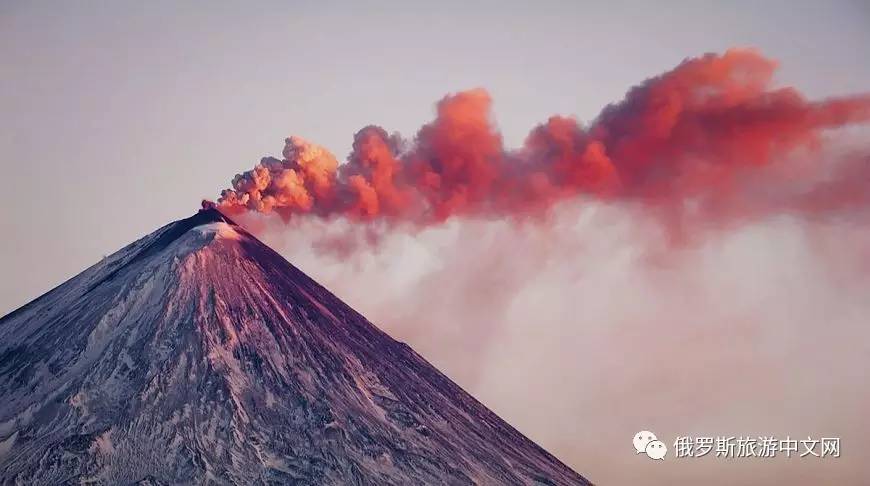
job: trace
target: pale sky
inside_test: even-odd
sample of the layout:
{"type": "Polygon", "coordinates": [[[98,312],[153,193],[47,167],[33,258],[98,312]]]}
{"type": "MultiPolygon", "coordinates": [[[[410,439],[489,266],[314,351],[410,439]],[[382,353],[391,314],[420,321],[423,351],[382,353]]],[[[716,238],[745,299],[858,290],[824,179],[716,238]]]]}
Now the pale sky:
{"type": "MultiPolygon", "coordinates": [[[[814,98],[870,91],[870,4],[862,1],[624,2],[262,2],[78,2],[0,2],[0,149],[5,185],[0,194],[0,216],[4,237],[0,242],[0,315],[33,299],[101,258],[160,226],[193,213],[203,197],[215,198],[236,173],[248,169],[264,155],[279,155],[286,135],[295,134],[324,145],[341,158],[349,152],[354,132],[371,123],[410,136],[433,115],[433,103],[449,92],[481,86],[493,95],[496,119],[508,146],[518,146],[530,128],[554,114],[572,115],[588,122],[605,104],[619,100],[629,87],[675,66],[684,58],[736,46],[753,46],[782,63],[776,79],[814,98]]],[[[461,353],[437,346],[455,344],[455,337],[388,322],[396,316],[377,307],[354,280],[276,238],[271,242],[302,267],[389,331],[408,342],[522,430],[593,481],[621,484],[625,463],[608,463],[607,450],[594,455],[589,434],[600,433],[625,385],[637,382],[644,365],[636,362],[612,385],[600,380],[601,369],[575,359],[579,384],[544,380],[529,387],[539,397],[569,389],[565,397],[550,400],[550,408],[529,413],[522,389],[504,383],[537,363],[552,373],[556,365],[546,363],[547,350],[578,340],[577,348],[551,352],[562,357],[612,346],[619,354],[642,347],[647,331],[629,326],[619,341],[613,333],[583,334],[565,330],[554,309],[576,297],[526,288],[505,301],[506,313],[545,315],[539,355],[514,360],[508,339],[526,343],[519,320],[507,318],[486,363],[464,367],[461,353]],[[585,425],[577,407],[594,404],[581,413],[595,413],[585,425]],[[573,428],[551,418],[560,414],[573,428]]],[[[808,261],[813,251],[769,228],[758,228],[709,250],[715,258],[734,258],[733,268],[753,267],[756,247],[772,257],[775,278],[748,290],[714,271],[686,274],[703,282],[707,292],[731,289],[747,299],[776,290],[795,273],[789,258],[808,261]],[[776,244],[793,245],[785,255],[776,244]]],[[[864,338],[855,324],[868,310],[855,295],[844,296],[820,284],[796,288],[825,302],[846,297],[854,305],[841,317],[854,337],[864,338]]],[[[762,433],[763,421],[745,411],[732,411],[731,421],[714,415],[689,424],[675,420],[663,423],[703,429],[699,424],[740,424],[740,417],[754,429],[733,432],[762,433]]],[[[593,286],[605,303],[611,285],[633,282],[640,272],[615,266],[595,270],[606,283],[593,286]]],[[[728,358],[768,356],[730,333],[724,343],[738,350],[728,358]]],[[[569,278],[551,268],[541,278],[552,290],[569,278]]],[[[403,259],[436,251],[442,236],[434,235],[431,248],[404,250],[403,259]]],[[[410,281],[406,271],[392,269],[386,288],[410,281]]],[[[638,307],[671,316],[666,304],[644,301],[638,307]]],[[[612,302],[622,323],[635,319],[623,302],[612,302]]],[[[597,324],[604,326],[611,312],[607,306],[591,310],[597,324]]],[[[359,282],[371,282],[378,268],[359,265],[359,282]]],[[[614,371],[617,355],[595,357],[607,371],[614,371]]],[[[785,334],[788,313],[767,314],[785,334]]],[[[647,287],[638,283],[629,294],[643,301],[647,287]]],[[[841,370],[856,365],[845,353],[841,370]]],[[[663,483],[686,472],[673,468],[663,483]]],[[[616,424],[631,433],[634,421],[616,424]]],[[[745,391],[734,381],[723,389],[745,391]]],[[[612,244],[601,239],[599,256],[612,244]]],[[[689,276],[672,285],[684,290],[689,276]]],[[[846,404],[857,410],[867,398],[846,404]]],[[[588,283],[570,280],[576,291],[588,283]]],[[[673,395],[660,406],[673,408],[673,395]]],[[[803,300],[809,315],[814,302],[803,300]]],[[[665,297],[685,296],[676,289],[665,297]]],[[[672,340],[667,351],[680,351],[672,340]]]]}
{"type": "Polygon", "coordinates": [[[782,62],[781,79],[814,97],[855,92],[870,86],[870,6],[862,1],[820,2],[773,1],[761,2],[310,2],[187,2],[39,2],[5,1],[0,6],[0,152],[6,184],[0,195],[3,234],[0,268],[17,278],[0,281],[0,312],[11,311],[132,240],[195,210],[201,197],[215,197],[235,173],[249,168],[263,155],[280,153],[285,136],[296,133],[345,156],[355,131],[371,122],[410,135],[432,116],[433,103],[446,93],[482,85],[493,94],[497,121],[509,146],[518,145],[533,125],[556,113],[591,119],[605,104],[619,99],[630,86],[676,65],[682,58],[749,44],[782,62]]]}

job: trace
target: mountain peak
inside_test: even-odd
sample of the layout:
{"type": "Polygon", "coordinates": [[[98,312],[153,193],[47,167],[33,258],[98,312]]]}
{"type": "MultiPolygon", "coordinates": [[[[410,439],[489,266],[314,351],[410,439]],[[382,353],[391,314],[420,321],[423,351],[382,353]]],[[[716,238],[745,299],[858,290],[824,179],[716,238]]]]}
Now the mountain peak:
{"type": "Polygon", "coordinates": [[[131,244],[15,312],[0,319],[0,479],[17,484],[101,483],[216,484],[589,484],[583,478],[506,423],[407,346],[397,342],[215,208],[207,207],[190,217],[169,224],[131,244]]]}
{"type": "Polygon", "coordinates": [[[204,207],[191,216],[187,218],[173,222],[174,225],[184,226],[189,229],[196,226],[213,223],[225,223],[234,226],[239,226],[233,220],[224,214],[215,206],[208,207],[204,207]]]}

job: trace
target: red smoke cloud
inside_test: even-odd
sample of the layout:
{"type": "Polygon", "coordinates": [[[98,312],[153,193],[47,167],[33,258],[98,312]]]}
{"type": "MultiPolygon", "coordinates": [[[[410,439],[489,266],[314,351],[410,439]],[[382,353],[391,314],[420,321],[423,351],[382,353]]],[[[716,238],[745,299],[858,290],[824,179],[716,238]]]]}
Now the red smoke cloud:
{"type": "Polygon", "coordinates": [[[866,183],[870,178],[870,160],[866,156],[832,157],[824,153],[827,131],[870,121],[870,94],[810,102],[794,88],[770,86],[777,64],[752,50],[732,49],[721,55],[710,54],[686,60],[674,69],[632,88],[621,102],[608,105],[588,127],[571,118],[555,116],[533,129],[520,150],[506,150],[491,117],[491,98],[481,88],[449,95],[438,102],[436,119],[421,128],[411,144],[377,126],[366,126],[355,135],[352,153],[342,165],[326,150],[295,137],[287,138],[283,160],[265,158],[253,169],[235,177],[231,189],[224,190],[217,204],[225,211],[277,212],[286,219],[306,215],[424,226],[436,224],[454,216],[519,216],[539,214],[566,198],[588,198],[631,201],[656,209],[676,232],[693,217],[709,224],[788,211],[814,215],[867,207],[866,183]],[[815,154],[816,160],[809,166],[792,161],[815,154]]]}

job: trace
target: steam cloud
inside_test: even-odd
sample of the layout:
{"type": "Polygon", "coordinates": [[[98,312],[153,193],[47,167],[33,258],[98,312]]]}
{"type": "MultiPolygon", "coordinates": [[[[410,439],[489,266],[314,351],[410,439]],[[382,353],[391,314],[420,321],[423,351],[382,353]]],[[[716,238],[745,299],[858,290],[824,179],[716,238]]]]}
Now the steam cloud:
{"type": "Polygon", "coordinates": [[[507,150],[490,116],[491,98],[483,88],[448,95],[437,103],[437,117],[419,130],[412,144],[376,126],[367,126],[355,134],[352,153],[342,165],[329,151],[297,137],[287,138],[282,160],[267,156],[250,171],[237,175],[216,203],[225,212],[275,212],[287,220],[298,216],[341,217],[354,221],[429,227],[455,216],[524,218],[545,213],[558,203],[570,199],[634,202],[655,212],[674,238],[681,238],[686,225],[695,222],[716,224],[786,212],[817,216],[863,211],[870,201],[870,156],[859,153],[830,153],[828,132],[870,121],[870,94],[810,101],[792,87],[771,87],[777,63],[750,49],[735,49],[685,60],[674,69],[632,88],[621,102],[607,106],[588,127],[571,118],[554,116],[531,131],[521,149],[507,150]]]}
{"type": "Polygon", "coordinates": [[[621,102],[608,106],[587,126],[567,117],[553,117],[531,131],[521,149],[507,150],[490,116],[491,99],[483,89],[449,95],[438,103],[436,117],[408,141],[372,125],[357,132],[351,153],[342,164],[326,150],[294,137],[288,138],[282,159],[266,158],[251,171],[238,175],[216,203],[224,212],[255,215],[242,223],[265,223],[258,235],[389,333],[406,342],[502,416],[578,470],[603,483],[751,483],[765,476],[793,483],[856,482],[865,469],[855,455],[831,461],[664,462],[653,479],[623,451],[638,428],[652,423],[663,434],[761,432],[782,437],[799,432],[843,437],[844,443],[859,442],[870,433],[864,417],[869,394],[862,388],[868,345],[870,235],[865,224],[840,224],[870,215],[870,153],[862,124],[870,121],[870,94],[811,102],[794,89],[773,87],[776,63],[750,50],[731,50],[688,60],[630,90],[621,102]],[[339,259],[324,248],[346,250],[345,230],[369,236],[372,228],[380,243],[339,259]],[[686,250],[670,247],[709,228],[726,228],[686,250]],[[511,222],[542,216],[547,220],[532,231],[511,222]],[[298,231],[287,231],[277,218],[256,218],[257,213],[279,214],[298,231]],[[413,237],[403,230],[378,233],[379,229],[414,228],[413,237]],[[757,403],[787,404],[774,411],[757,403]],[[800,218],[770,218],[786,213],[800,218]]]}

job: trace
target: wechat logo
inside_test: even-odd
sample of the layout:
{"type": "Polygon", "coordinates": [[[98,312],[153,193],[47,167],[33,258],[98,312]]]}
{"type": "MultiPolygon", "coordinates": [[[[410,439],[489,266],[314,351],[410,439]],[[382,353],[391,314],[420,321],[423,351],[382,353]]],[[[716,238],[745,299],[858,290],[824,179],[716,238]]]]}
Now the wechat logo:
{"type": "Polygon", "coordinates": [[[663,460],[667,452],[667,447],[662,441],[658,440],[654,433],[647,431],[640,431],[634,436],[632,441],[637,454],[644,453],[651,459],[656,460],[663,460]]]}

